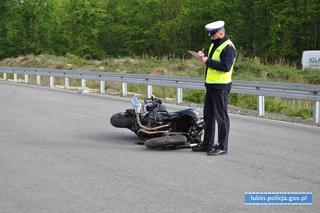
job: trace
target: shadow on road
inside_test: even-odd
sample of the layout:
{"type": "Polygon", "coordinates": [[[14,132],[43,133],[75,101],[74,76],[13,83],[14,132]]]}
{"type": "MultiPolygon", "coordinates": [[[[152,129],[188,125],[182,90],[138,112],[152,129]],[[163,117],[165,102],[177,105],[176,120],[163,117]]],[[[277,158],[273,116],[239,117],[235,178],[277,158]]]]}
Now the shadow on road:
{"type": "Polygon", "coordinates": [[[141,140],[135,135],[130,132],[126,133],[112,132],[98,132],[96,133],[84,133],[80,135],[77,136],[82,139],[100,143],[103,144],[115,145],[120,147],[123,146],[136,145],[140,147],[141,151],[164,152],[174,152],[180,150],[190,150],[190,148],[179,149],[169,148],[149,149],[145,147],[142,143],[144,142],[141,140]]]}
{"type": "Polygon", "coordinates": [[[125,144],[129,145],[141,143],[142,142],[138,137],[133,134],[120,134],[115,132],[113,133],[104,133],[98,132],[94,134],[87,134],[79,135],[79,137],[101,143],[117,144],[121,145],[125,144]]]}

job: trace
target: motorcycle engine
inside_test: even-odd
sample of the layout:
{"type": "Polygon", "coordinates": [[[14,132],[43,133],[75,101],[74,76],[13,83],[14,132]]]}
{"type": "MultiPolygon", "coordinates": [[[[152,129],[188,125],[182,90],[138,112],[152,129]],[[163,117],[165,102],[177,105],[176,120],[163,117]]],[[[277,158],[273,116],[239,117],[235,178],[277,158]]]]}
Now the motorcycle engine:
{"type": "Polygon", "coordinates": [[[159,112],[151,112],[147,117],[148,128],[149,127],[155,127],[160,125],[164,125],[164,120],[166,116],[165,114],[167,113],[159,112]]]}

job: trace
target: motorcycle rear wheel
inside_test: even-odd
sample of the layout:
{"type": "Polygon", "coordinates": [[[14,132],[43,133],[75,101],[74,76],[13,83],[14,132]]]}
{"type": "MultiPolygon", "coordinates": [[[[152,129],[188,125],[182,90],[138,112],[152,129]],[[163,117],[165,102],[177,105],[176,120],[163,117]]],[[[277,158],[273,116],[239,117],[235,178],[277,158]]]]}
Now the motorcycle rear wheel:
{"type": "Polygon", "coordinates": [[[146,143],[144,143],[146,147],[151,149],[168,148],[176,148],[181,147],[187,143],[187,137],[183,135],[169,135],[165,136],[159,137],[149,139],[144,142],[146,143]]]}

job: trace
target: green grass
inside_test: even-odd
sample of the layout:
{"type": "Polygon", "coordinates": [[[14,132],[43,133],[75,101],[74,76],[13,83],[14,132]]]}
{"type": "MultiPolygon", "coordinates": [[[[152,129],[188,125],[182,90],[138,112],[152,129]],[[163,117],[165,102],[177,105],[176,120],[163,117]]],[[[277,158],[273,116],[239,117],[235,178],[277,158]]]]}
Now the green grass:
{"type": "MultiPolygon", "coordinates": [[[[16,58],[10,58],[0,61],[0,66],[9,66],[32,67],[60,69],[81,70],[94,70],[111,72],[135,73],[156,75],[175,76],[204,77],[204,65],[197,60],[193,59],[169,59],[165,57],[161,58],[147,56],[132,58],[127,57],[121,58],[107,58],[101,61],[84,59],[72,54],[67,54],[66,56],[42,55],[29,55],[16,58]]],[[[311,84],[320,85],[320,70],[301,70],[287,64],[264,64],[257,58],[245,58],[239,55],[234,69],[233,79],[253,81],[276,82],[311,84]]],[[[298,100],[289,100],[270,97],[265,98],[266,103],[265,108],[267,112],[273,112],[288,116],[299,117],[305,119],[311,118],[313,107],[311,102],[298,100]]],[[[229,103],[237,107],[248,109],[256,110],[257,106],[257,97],[252,95],[230,94],[229,103]]],[[[193,103],[203,104],[204,98],[204,91],[185,89],[183,92],[184,100],[193,103]]],[[[153,94],[158,97],[165,98],[169,101],[174,100],[176,95],[176,89],[163,87],[153,86],[153,94]]],[[[141,94],[141,98],[145,97],[147,92],[146,85],[142,85],[128,84],[128,91],[132,93],[137,93],[141,94]]],[[[111,91],[115,94],[121,95],[121,84],[113,82],[107,82],[106,87],[107,91],[111,91]]],[[[87,81],[87,86],[98,90],[99,86],[99,81],[87,81]]],[[[80,80],[76,80],[70,79],[70,86],[80,86],[80,80]]],[[[64,84],[64,79],[57,79],[56,83],[60,85],[64,84]]],[[[48,79],[43,77],[42,84],[48,84],[48,79]]],[[[36,80],[32,77],[28,78],[33,82],[36,80]]],[[[9,74],[8,78],[13,78],[9,74]]]]}
{"type": "Polygon", "coordinates": [[[279,82],[292,83],[315,84],[320,84],[320,70],[303,70],[284,64],[277,64],[267,65],[263,64],[257,59],[244,58],[240,58],[237,62],[235,69],[233,78],[238,80],[261,81],[266,81],[279,82]]]}

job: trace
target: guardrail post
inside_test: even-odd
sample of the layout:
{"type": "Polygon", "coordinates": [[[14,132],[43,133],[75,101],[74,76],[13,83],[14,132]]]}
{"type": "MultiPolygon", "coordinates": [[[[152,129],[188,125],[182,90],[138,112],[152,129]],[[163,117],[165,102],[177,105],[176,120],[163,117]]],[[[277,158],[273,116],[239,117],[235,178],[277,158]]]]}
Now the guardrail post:
{"type": "Polygon", "coordinates": [[[314,109],[313,118],[314,124],[319,124],[320,122],[320,103],[319,101],[315,101],[317,102],[314,102],[314,109]]]}
{"type": "Polygon", "coordinates": [[[39,75],[36,76],[37,84],[37,85],[41,85],[41,76],[39,75]]]}
{"type": "Polygon", "coordinates": [[[265,101],[264,96],[258,96],[258,115],[263,116],[261,115],[265,115],[265,101]]]}
{"type": "Polygon", "coordinates": [[[153,91],[151,90],[153,90],[152,85],[148,85],[147,88],[147,97],[149,98],[153,95],[153,91]]]}
{"type": "Polygon", "coordinates": [[[100,82],[100,94],[105,94],[105,82],[106,81],[102,80],[100,82]]]}
{"type": "Polygon", "coordinates": [[[18,79],[17,74],[18,73],[15,73],[13,74],[14,78],[14,82],[16,83],[18,79]]]}
{"type": "Polygon", "coordinates": [[[54,88],[54,76],[50,76],[49,78],[49,82],[50,88],[54,88]]]}
{"type": "Polygon", "coordinates": [[[65,83],[64,82],[65,89],[69,89],[70,85],[69,78],[65,77],[64,81],[65,83]]]}
{"type": "Polygon", "coordinates": [[[122,96],[127,96],[127,83],[123,82],[122,83],[122,96]]]}
{"type": "Polygon", "coordinates": [[[183,92],[182,88],[177,88],[176,99],[176,103],[179,104],[183,102],[183,92]]]}
{"type": "Polygon", "coordinates": [[[7,73],[3,73],[3,80],[7,80],[7,73]]]}
{"type": "Polygon", "coordinates": [[[86,79],[81,79],[81,92],[84,92],[86,89],[86,79]]]}
{"type": "Polygon", "coordinates": [[[29,74],[25,74],[24,77],[24,83],[26,83],[27,84],[29,80],[28,75],[29,74]]]}

